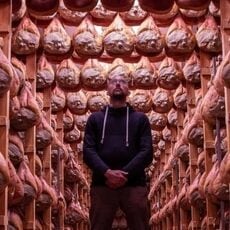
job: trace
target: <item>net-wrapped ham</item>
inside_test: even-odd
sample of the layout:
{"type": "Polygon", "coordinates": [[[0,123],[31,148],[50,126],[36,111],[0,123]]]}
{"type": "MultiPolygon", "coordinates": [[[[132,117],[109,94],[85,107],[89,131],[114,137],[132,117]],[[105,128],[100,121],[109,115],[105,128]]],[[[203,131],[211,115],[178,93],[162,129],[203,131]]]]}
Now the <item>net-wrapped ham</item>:
{"type": "Polygon", "coordinates": [[[24,195],[24,187],[22,182],[17,174],[15,167],[13,165],[9,159],[8,161],[9,172],[10,174],[10,179],[8,187],[8,202],[9,206],[16,205],[20,203],[24,195]]]}
{"type": "Polygon", "coordinates": [[[221,34],[217,25],[214,18],[211,16],[207,16],[205,20],[200,27],[199,27],[197,32],[196,33],[196,38],[198,47],[203,51],[208,52],[220,52],[222,47],[221,40],[221,34]]]}
{"type": "Polygon", "coordinates": [[[74,62],[70,59],[64,59],[59,65],[56,71],[56,80],[60,88],[66,91],[75,91],[79,89],[80,85],[80,70],[74,62]]]}
{"type": "Polygon", "coordinates": [[[51,153],[52,165],[56,165],[57,164],[59,160],[63,159],[66,160],[68,156],[68,153],[66,148],[64,144],[59,140],[58,139],[56,135],[54,135],[53,141],[51,145],[51,153]]]}
{"type": "Polygon", "coordinates": [[[174,1],[172,0],[163,0],[159,1],[147,0],[138,0],[141,7],[143,9],[147,11],[160,14],[164,14],[169,12],[173,6],[174,5],[174,1]]]}
{"type": "MultiPolygon", "coordinates": [[[[218,79],[220,80],[220,86],[219,84],[215,86],[218,91],[218,93],[220,93],[218,89],[217,88],[219,88],[221,85],[221,90],[222,88],[222,81],[223,80],[223,81],[226,87],[230,88],[230,51],[229,51],[224,58],[221,64],[218,69],[219,69],[219,71],[218,79]],[[222,80],[221,80],[219,78],[223,78],[222,79],[222,80]]],[[[215,84],[215,80],[214,80],[213,84],[214,82],[214,86],[215,84]]]]}
{"type": "Polygon", "coordinates": [[[124,0],[120,1],[114,0],[101,0],[102,5],[107,9],[114,11],[120,11],[118,12],[128,11],[132,6],[134,2],[134,0],[124,0]]]}
{"type": "Polygon", "coordinates": [[[193,51],[196,44],[195,37],[193,33],[189,27],[183,20],[181,17],[177,17],[174,21],[169,27],[165,37],[167,47],[170,53],[189,53],[193,51]]]}
{"type": "Polygon", "coordinates": [[[56,113],[62,111],[64,108],[66,104],[66,98],[64,93],[60,88],[56,87],[55,87],[52,92],[51,101],[51,109],[52,113],[56,113]]]}
{"type": "Polygon", "coordinates": [[[187,92],[186,88],[184,88],[181,84],[176,90],[174,94],[173,95],[174,103],[178,110],[179,109],[185,111],[187,111],[187,92]]]}
{"type": "Polygon", "coordinates": [[[182,15],[187,17],[190,18],[199,18],[203,16],[207,13],[207,9],[200,10],[184,9],[180,8],[180,11],[182,15]]]}
{"type": "Polygon", "coordinates": [[[52,65],[47,60],[45,56],[46,55],[42,55],[39,60],[37,66],[36,78],[37,78],[36,86],[37,90],[42,90],[51,86],[54,81],[55,75],[52,65]]]}
{"type": "Polygon", "coordinates": [[[228,152],[227,152],[224,157],[222,161],[221,160],[220,168],[220,172],[219,172],[220,174],[222,183],[224,183],[228,184],[230,181],[230,153],[228,152]]]}
{"type": "Polygon", "coordinates": [[[9,168],[7,162],[1,152],[0,153],[0,194],[1,194],[9,183],[10,179],[10,175],[9,168]]]}
{"type": "Polygon", "coordinates": [[[37,194],[37,184],[34,177],[31,172],[31,170],[30,170],[27,162],[29,161],[25,158],[20,164],[18,171],[18,175],[22,182],[23,182],[24,190],[24,195],[22,203],[25,205],[32,201],[36,196],[37,194]]]}
{"type": "Polygon", "coordinates": [[[196,54],[194,53],[190,56],[189,60],[186,61],[184,66],[183,69],[183,73],[186,80],[190,83],[195,84],[199,84],[200,82],[201,66],[200,61],[196,54]]]}
{"type": "Polygon", "coordinates": [[[87,96],[87,106],[90,112],[100,111],[102,108],[108,104],[108,98],[104,92],[89,92],[87,96]]]}
{"type": "Polygon", "coordinates": [[[225,101],[224,97],[220,96],[217,92],[214,86],[211,86],[208,90],[203,99],[201,106],[201,112],[203,119],[211,125],[215,125],[216,123],[216,118],[221,119],[222,123],[224,122],[225,114],[225,101]]]}
{"type": "Polygon", "coordinates": [[[153,103],[150,92],[143,90],[137,90],[133,91],[129,97],[131,98],[129,100],[131,105],[135,110],[140,111],[146,113],[148,113],[151,109],[153,105],[153,103]]]}
{"type": "Polygon", "coordinates": [[[36,148],[39,150],[41,150],[50,145],[52,141],[53,137],[54,130],[52,128],[48,123],[44,114],[43,114],[41,118],[41,119],[40,123],[36,126],[36,148]]]}
{"type": "Polygon", "coordinates": [[[174,2],[173,6],[169,12],[164,14],[154,13],[149,14],[151,15],[155,22],[158,26],[167,26],[171,25],[171,24],[175,18],[178,13],[179,9],[177,5],[174,2]]]}
{"type": "Polygon", "coordinates": [[[194,114],[192,118],[186,125],[183,132],[189,143],[201,147],[203,146],[204,137],[203,128],[203,121],[201,113],[201,103],[199,103],[194,114]]]}
{"type": "Polygon", "coordinates": [[[26,0],[17,0],[19,1],[14,1],[12,7],[12,19],[13,23],[15,21],[21,20],[25,14],[26,12],[26,0]]]}
{"type": "Polygon", "coordinates": [[[54,14],[57,10],[59,5],[59,0],[46,0],[44,5],[44,1],[40,0],[26,0],[26,5],[29,12],[34,15],[42,15],[40,16],[46,15],[50,15],[54,14]]]}
{"type": "Polygon", "coordinates": [[[208,8],[210,13],[215,17],[220,17],[220,1],[211,1],[208,8]]]}
{"type": "Polygon", "coordinates": [[[14,84],[19,84],[15,87],[16,89],[15,93],[12,94],[12,92],[10,93],[11,95],[11,97],[16,96],[18,92],[23,86],[25,84],[26,70],[25,64],[21,61],[19,61],[16,57],[12,57],[11,59],[11,63],[14,68],[15,72],[16,70],[16,74],[14,74],[14,76],[17,75],[18,79],[19,80],[15,80],[14,84]]]}
{"type": "Polygon", "coordinates": [[[74,126],[72,130],[68,131],[67,130],[64,134],[64,141],[67,143],[78,143],[82,140],[81,135],[81,133],[79,129],[75,126],[74,126]]]}
{"type": "Polygon", "coordinates": [[[80,166],[74,159],[74,158],[73,154],[70,154],[65,166],[64,173],[65,181],[71,183],[77,183],[75,182],[79,181],[80,175],[82,173],[80,167],[80,166]]]}
{"type": "Polygon", "coordinates": [[[185,138],[182,136],[176,143],[174,147],[174,151],[173,152],[174,156],[178,157],[184,162],[189,162],[189,146],[185,138]]]}
{"type": "Polygon", "coordinates": [[[93,10],[90,11],[90,15],[92,16],[94,22],[97,24],[104,25],[102,26],[108,25],[112,22],[114,18],[117,13],[114,11],[109,10],[105,8],[102,4],[100,0],[98,0],[98,2],[96,6],[93,10]]]}
{"type": "Polygon", "coordinates": [[[131,28],[127,26],[118,14],[113,21],[105,30],[103,34],[103,38],[104,48],[109,55],[117,57],[126,56],[128,56],[133,52],[135,39],[134,34],[134,33],[131,28]]]}
{"type": "Polygon", "coordinates": [[[167,123],[167,118],[165,114],[156,113],[155,111],[151,111],[151,112],[148,117],[149,117],[149,119],[151,127],[153,130],[162,131],[165,127],[167,123]]]}
{"type": "Polygon", "coordinates": [[[75,123],[78,128],[80,131],[84,131],[85,129],[86,123],[90,114],[88,113],[81,115],[75,115],[74,120],[75,118],[75,123]]]}
{"type": "Polygon", "coordinates": [[[135,47],[137,51],[138,52],[142,55],[150,56],[160,53],[164,47],[164,39],[159,29],[150,15],[149,17],[144,20],[138,29],[137,34],[136,42],[135,47]]]}
{"type": "Polygon", "coordinates": [[[192,0],[175,0],[175,1],[179,7],[185,9],[200,10],[207,9],[208,6],[210,2],[210,0],[198,0],[200,1],[192,0]]]}
{"type": "Polygon", "coordinates": [[[139,25],[139,23],[140,23],[147,17],[148,13],[149,12],[144,11],[139,5],[137,1],[134,1],[134,3],[130,10],[129,11],[121,12],[120,13],[120,14],[122,18],[125,22],[126,23],[131,25],[136,24],[134,25],[139,25]]]}
{"type": "Polygon", "coordinates": [[[157,86],[156,82],[158,77],[157,72],[155,65],[150,63],[149,59],[146,57],[142,56],[142,57],[139,62],[135,65],[131,74],[132,76],[133,82],[133,86],[138,89],[155,89],[157,86]]]}
{"type": "Polygon", "coordinates": [[[176,111],[173,107],[169,112],[167,116],[168,122],[168,124],[172,127],[177,127],[178,121],[178,116],[177,109],[176,111]]]}
{"type": "Polygon", "coordinates": [[[44,31],[44,34],[42,39],[43,47],[46,52],[50,54],[65,54],[70,50],[71,46],[71,39],[70,37],[65,30],[59,19],[55,18],[54,18],[44,31]]]}
{"type": "Polygon", "coordinates": [[[132,70],[131,65],[129,65],[126,63],[120,58],[116,58],[113,62],[111,66],[110,64],[107,74],[107,79],[109,79],[109,80],[117,76],[122,76],[129,84],[129,86],[132,86],[132,79],[131,72],[132,70]]]}
{"type": "Polygon", "coordinates": [[[17,97],[12,98],[10,102],[10,122],[11,128],[12,128],[18,131],[23,131],[37,124],[40,120],[41,116],[41,112],[35,98],[34,97],[31,92],[31,86],[29,82],[26,82],[24,86],[21,90],[19,96],[17,97]]]}
{"type": "Polygon", "coordinates": [[[79,92],[75,92],[69,93],[67,95],[67,106],[70,111],[74,114],[80,115],[84,114],[87,110],[87,98],[84,92],[82,91],[77,91],[79,92]]]}
{"type": "Polygon", "coordinates": [[[154,93],[152,98],[153,102],[153,110],[159,113],[165,113],[169,112],[173,105],[173,99],[172,92],[168,90],[163,89],[159,87],[158,87],[154,93]]]}
{"type": "Polygon", "coordinates": [[[69,225],[74,226],[81,221],[85,219],[85,217],[81,207],[79,203],[80,202],[72,201],[68,206],[66,211],[65,220],[65,224],[69,225]]]}
{"type": "Polygon", "coordinates": [[[73,11],[89,11],[93,9],[96,5],[98,0],[63,0],[64,3],[67,8],[73,11]]]}
{"type": "Polygon", "coordinates": [[[14,76],[14,72],[12,66],[4,54],[1,48],[0,49],[0,96],[9,90],[11,82],[14,76]]]}
{"type": "Polygon", "coordinates": [[[39,31],[37,27],[28,17],[24,17],[18,26],[12,37],[12,51],[17,54],[22,55],[26,55],[30,54],[35,53],[39,46],[40,39],[40,35],[39,31]]]}
{"type": "Polygon", "coordinates": [[[10,133],[9,136],[9,141],[8,150],[9,158],[13,165],[17,168],[23,159],[24,151],[24,147],[22,141],[17,133],[10,133]]]}
{"type": "Polygon", "coordinates": [[[12,210],[8,212],[8,222],[9,224],[8,229],[12,230],[16,229],[19,230],[23,230],[23,223],[22,219],[19,214],[15,211],[12,211],[12,210]]]}
{"type": "Polygon", "coordinates": [[[176,89],[179,85],[183,79],[183,75],[182,71],[179,66],[172,58],[166,57],[161,63],[159,67],[158,73],[158,77],[157,84],[162,88],[169,90],[176,89]]]}
{"type": "Polygon", "coordinates": [[[74,118],[72,113],[67,109],[63,115],[63,125],[64,131],[69,131],[73,128],[74,122],[74,118]]]}
{"type": "Polygon", "coordinates": [[[161,139],[162,137],[162,133],[159,131],[151,130],[151,132],[152,140],[153,144],[157,144],[161,139]]]}
{"type": "Polygon", "coordinates": [[[76,24],[80,23],[87,14],[87,12],[74,11],[67,8],[63,2],[63,0],[60,0],[59,8],[58,11],[61,17],[67,21],[71,23],[75,23],[76,24]]]}
{"type": "Polygon", "coordinates": [[[91,90],[95,91],[104,89],[106,84],[106,71],[102,63],[101,63],[96,59],[88,59],[82,68],[81,70],[81,74],[80,76],[82,87],[87,90],[91,90]]]}
{"type": "Polygon", "coordinates": [[[103,47],[102,38],[98,33],[96,29],[91,20],[87,17],[86,17],[76,29],[74,34],[73,35],[73,45],[76,53],[81,57],[89,57],[87,58],[94,57],[98,57],[102,54],[103,50],[103,47]]]}
{"type": "Polygon", "coordinates": [[[49,186],[46,181],[42,178],[40,178],[40,179],[42,183],[42,192],[38,197],[36,200],[36,211],[38,212],[42,212],[46,209],[50,207],[52,205],[56,205],[58,201],[57,195],[53,187],[49,186]]]}
{"type": "Polygon", "coordinates": [[[162,132],[162,137],[165,142],[170,142],[172,139],[172,131],[168,128],[166,126],[162,132]]]}

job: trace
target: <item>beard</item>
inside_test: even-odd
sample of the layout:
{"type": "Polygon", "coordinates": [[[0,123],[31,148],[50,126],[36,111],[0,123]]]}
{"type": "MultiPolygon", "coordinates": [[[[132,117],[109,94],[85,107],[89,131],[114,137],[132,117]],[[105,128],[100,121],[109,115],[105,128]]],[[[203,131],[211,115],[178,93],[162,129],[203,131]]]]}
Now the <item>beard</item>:
{"type": "Polygon", "coordinates": [[[111,99],[114,101],[125,101],[126,99],[126,95],[122,92],[118,93],[114,93],[111,95],[111,99]]]}

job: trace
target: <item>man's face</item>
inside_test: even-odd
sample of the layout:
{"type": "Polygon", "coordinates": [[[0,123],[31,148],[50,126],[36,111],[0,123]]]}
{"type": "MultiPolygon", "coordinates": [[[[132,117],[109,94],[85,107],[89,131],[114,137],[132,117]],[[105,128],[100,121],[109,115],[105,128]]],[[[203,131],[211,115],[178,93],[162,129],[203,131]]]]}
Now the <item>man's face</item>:
{"type": "Polygon", "coordinates": [[[107,87],[107,92],[110,97],[115,100],[124,100],[129,94],[129,89],[127,80],[122,76],[116,76],[108,80],[107,87]]]}

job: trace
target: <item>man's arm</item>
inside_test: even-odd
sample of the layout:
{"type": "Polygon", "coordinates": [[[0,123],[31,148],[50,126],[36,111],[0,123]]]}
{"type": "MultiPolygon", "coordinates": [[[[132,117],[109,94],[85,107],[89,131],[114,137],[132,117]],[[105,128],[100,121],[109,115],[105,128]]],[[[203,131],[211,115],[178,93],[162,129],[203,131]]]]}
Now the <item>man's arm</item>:
{"type": "Polygon", "coordinates": [[[128,172],[129,176],[134,176],[140,172],[141,172],[152,162],[153,158],[153,149],[152,144],[151,129],[149,121],[147,117],[148,116],[144,116],[141,122],[141,127],[139,135],[140,135],[140,145],[139,143],[140,148],[139,151],[133,159],[125,166],[124,166],[122,170],[128,172]]]}
{"type": "Polygon", "coordinates": [[[85,163],[89,166],[89,168],[96,172],[100,172],[103,176],[105,173],[109,168],[106,164],[99,156],[96,150],[97,133],[96,133],[94,117],[91,115],[88,119],[85,130],[84,140],[83,147],[83,159],[85,163]]]}

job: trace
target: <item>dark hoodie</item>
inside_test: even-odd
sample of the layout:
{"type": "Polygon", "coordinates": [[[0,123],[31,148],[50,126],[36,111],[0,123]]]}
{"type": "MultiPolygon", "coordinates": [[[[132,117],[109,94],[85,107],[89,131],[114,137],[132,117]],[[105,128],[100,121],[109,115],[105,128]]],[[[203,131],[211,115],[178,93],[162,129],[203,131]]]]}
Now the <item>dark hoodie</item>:
{"type": "Polygon", "coordinates": [[[128,105],[127,107],[118,108],[106,107],[101,111],[91,114],[87,122],[85,132],[83,150],[83,158],[85,163],[91,168],[93,172],[92,185],[105,185],[105,180],[104,173],[109,169],[119,169],[128,172],[128,180],[126,185],[132,186],[145,185],[145,174],[144,170],[151,162],[153,158],[153,154],[151,132],[149,121],[147,117],[144,113],[134,111],[133,108],[128,105]]]}

